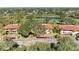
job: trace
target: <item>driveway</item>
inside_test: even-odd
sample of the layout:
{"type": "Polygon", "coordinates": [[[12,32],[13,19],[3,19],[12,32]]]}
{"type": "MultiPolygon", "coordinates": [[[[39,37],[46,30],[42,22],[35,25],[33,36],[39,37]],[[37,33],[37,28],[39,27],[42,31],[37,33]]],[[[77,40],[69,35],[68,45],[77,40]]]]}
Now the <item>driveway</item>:
{"type": "Polygon", "coordinates": [[[57,43],[56,39],[54,37],[48,38],[37,38],[33,37],[33,38],[26,40],[20,39],[14,40],[17,44],[22,45],[31,45],[36,42],[44,42],[53,43],[57,43]]]}

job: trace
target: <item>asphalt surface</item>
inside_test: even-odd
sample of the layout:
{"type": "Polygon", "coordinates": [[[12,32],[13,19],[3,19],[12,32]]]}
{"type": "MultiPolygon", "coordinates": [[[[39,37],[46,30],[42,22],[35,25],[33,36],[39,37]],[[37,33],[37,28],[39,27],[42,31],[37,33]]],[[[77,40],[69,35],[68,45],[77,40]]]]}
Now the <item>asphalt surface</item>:
{"type": "Polygon", "coordinates": [[[57,42],[55,38],[54,37],[48,38],[34,38],[36,37],[26,40],[20,39],[14,40],[17,44],[22,45],[27,45],[25,46],[30,45],[31,45],[36,42],[43,42],[52,43],[56,43],[57,42]]]}

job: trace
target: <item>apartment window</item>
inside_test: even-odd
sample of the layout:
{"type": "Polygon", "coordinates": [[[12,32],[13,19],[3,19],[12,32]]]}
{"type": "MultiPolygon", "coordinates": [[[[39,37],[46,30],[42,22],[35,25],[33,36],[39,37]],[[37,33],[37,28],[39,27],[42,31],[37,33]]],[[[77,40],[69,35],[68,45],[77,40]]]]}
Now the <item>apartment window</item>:
{"type": "Polygon", "coordinates": [[[16,33],[16,30],[12,30],[11,34],[12,33],[16,33]]]}

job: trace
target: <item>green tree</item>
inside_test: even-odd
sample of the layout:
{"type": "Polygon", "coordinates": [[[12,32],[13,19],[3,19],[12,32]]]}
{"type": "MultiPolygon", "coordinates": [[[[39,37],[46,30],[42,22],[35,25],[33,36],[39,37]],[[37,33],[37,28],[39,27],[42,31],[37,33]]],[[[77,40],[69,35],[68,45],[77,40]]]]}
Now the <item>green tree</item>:
{"type": "Polygon", "coordinates": [[[0,44],[0,50],[3,51],[11,51],[19,46],[19,45],[12,40],[10,39],[4,39],[0,44]]]}
{"type": "Polygon", "coordinates": [[[79,45],[73,41],[71,37],[69,36],[65,36],[67,37],[59,38],[58,37],[57,49],[57,51],[79,51],[79,45]]]}
{"type": "Polygon", "coordinates": [[[59,24],[54,23],[53,33],[54,32],[55,33],[59,33],[60,31],[59,24]]]}
{"type": "Polygon", "coordinates": [[[27,50],[32,51],[50,51],[51,50],[50,45],[50,43],[41,42],[37,42],[27,48],[27,50]]]}
{"type": "Polygon", "coordinates": [[[32,28],[31,23],[28,19],[26,22],[25,20],[25,23],[21,25],[21,26],[18,30],[19,34],[21,34],[23,36],[28,36],[28,35],[31,31],[32,28]]]}
{"type": "Polygon", "coordinates": [[[30,35],[31,34],[35,35],[39,34],[44,33],[44,27],[43,29],[42,24],[35,20],[26,20],[24,24],[22,24],[20,28],[18,30],[19,34],[21,34],[21,35],[26,37],[30,35]]]}
{"type": "Polygon", "coordinates": [[[63,19],[64,21],[63,20],[64,24],[71,25],[76,25],[77,23],[74,19],[67,17],[63,19]]]}

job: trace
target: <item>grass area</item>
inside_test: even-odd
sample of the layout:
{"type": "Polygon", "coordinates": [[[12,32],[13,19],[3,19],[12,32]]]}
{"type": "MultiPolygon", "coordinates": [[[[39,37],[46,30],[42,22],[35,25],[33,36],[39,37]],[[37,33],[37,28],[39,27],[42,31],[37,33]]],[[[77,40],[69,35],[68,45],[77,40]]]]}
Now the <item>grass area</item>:
{"type": "Polygon", "coordinates": [[[72,19],[75,21],[78,23],[79,23],[79,19],[72,19]]]}

